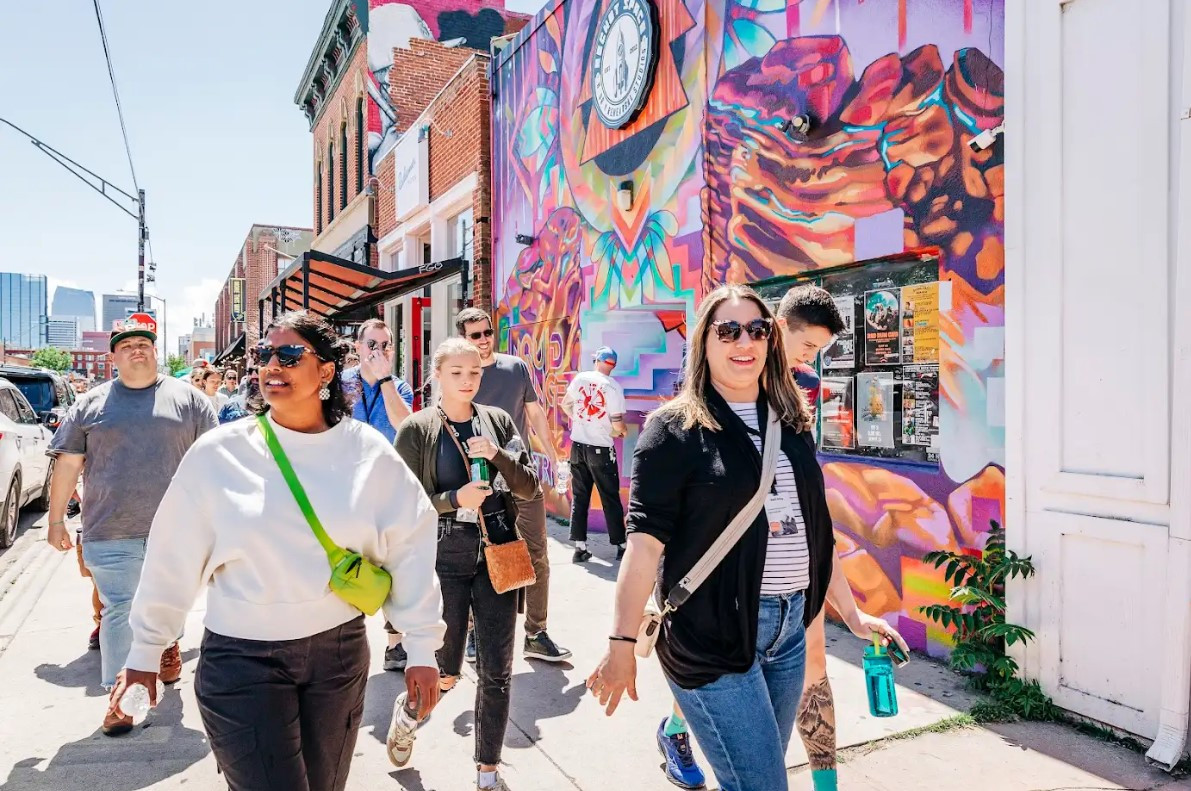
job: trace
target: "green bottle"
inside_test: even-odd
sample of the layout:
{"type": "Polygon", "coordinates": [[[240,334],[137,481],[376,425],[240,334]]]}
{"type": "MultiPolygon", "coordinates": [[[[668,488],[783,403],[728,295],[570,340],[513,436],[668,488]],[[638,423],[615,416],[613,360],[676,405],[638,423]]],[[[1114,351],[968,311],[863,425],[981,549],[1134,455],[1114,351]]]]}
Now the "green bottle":
{"type": "Polygon", "coordinates": [[[470,478],[472,482],[477,482],[490,483],[490,478],[489,465],[486,459],[480,457],[470,459],[470,478]]]}

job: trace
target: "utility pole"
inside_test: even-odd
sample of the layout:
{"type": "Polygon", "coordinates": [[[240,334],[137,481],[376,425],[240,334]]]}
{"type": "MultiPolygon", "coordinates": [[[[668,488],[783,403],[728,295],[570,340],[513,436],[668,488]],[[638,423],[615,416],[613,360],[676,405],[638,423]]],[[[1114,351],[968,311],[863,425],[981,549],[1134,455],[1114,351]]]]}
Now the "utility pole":
{"type": "Polygon", "coordinates": [[[145,246],[148,234],[145,222],[145,191],[141,188],[138,192],[138,311],[144,313],[145,307],[145,246]]]}

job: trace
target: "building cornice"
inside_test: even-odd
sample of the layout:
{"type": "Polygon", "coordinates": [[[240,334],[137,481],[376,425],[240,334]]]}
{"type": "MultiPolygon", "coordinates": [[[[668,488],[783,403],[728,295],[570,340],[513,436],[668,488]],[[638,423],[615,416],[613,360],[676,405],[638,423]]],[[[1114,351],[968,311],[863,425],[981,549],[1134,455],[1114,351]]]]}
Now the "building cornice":
{"type": "Polygon", "coordinates": [[[334,94],[358,48],[364,41],[364,22],[357,17],[357,0],[335,0],[328,12],[294,96],[294,101],[304,112],[312,130],[325,108],[327,99],[334,94]]]}

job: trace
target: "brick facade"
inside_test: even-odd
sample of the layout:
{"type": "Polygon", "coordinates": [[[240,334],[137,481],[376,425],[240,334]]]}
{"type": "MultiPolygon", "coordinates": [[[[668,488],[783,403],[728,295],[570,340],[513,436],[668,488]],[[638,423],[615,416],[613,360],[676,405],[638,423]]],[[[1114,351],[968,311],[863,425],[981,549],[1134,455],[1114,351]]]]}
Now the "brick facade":
{"type": "Polygon", "coordinates": [[[367,81],[371,78],[368,70],[366,42],[360,41],[350,62],[313,128],[314,185],[312,211],[316,236],[322,232],[347,204],[351,202],[366,186],[369,178],[367,156],[367,81]],[[347,143],[346,163],[342,155],[345,138],[347,143]]]}

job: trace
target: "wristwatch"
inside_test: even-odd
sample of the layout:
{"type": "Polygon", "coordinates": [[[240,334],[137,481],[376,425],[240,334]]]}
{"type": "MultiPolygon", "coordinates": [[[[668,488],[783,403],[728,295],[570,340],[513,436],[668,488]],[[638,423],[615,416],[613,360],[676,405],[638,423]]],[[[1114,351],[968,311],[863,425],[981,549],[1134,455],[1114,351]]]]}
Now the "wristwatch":
{"type": "Polygon", "coordinates": [[[393,375],[388,375],[379,379],[378,379],[376,383],[378,387],[384,384],[384,383],[393,381],[394,378],[393,375]]]}

